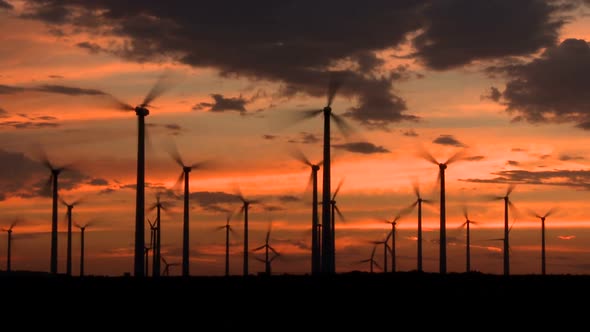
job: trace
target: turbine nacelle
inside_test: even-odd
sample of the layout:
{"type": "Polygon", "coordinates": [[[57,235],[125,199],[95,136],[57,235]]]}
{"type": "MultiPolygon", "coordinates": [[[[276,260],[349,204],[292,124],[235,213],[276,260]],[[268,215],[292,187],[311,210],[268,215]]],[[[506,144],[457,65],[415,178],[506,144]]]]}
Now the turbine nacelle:
{"type": "Polygon", "coordinates": [[[439,169],[442,171],[446,169],[447,168],[447,164],[445,163],[439,163],[439,169]]]}
{"type": "Polygon", "coordinates": [[[135,111],[137,116],[145,116],[149,115],[149,110],[143,106],[138,106],[134,109],[135,111]]]}
{"type": "Polygon", "coordinates": [[[192,169],[192,167],[190,166],[183,166],[183,172],[186,173],[190,173],[192,169]]]}
{"type": "Polygon", "coordinates": [[[324,113],[331,114],[332,109],[331,108],[330,106],[325,106],[327,107],[324,107],[323,111],[324,113]]]}
{"type": "Polygon", "coordinates": [[[319,164],[317,165],[313,165],[311,166],[312,170],[312,171],[316,172],[320,170],[320,168],[319,164]]]}

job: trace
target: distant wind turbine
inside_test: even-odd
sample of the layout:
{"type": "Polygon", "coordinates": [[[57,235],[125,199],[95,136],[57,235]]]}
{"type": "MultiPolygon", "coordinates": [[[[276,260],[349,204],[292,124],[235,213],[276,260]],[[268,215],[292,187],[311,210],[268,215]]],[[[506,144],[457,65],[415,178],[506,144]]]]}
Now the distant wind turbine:
{"type": "Polygon", "coordinates": [[[175,145],[172,145],[168,151],[173,160],[182,168],[182,172],[179,177],[175,185],[176,188],[180,183],[184,182],[184,207],[183,230],[183,239],[182,262],[182,276],[187,278],[190,274],[190,260],[189,255],[190,251],[189,234],[189,210],[190,212],[189,203],[190,195],[189,182],[189,175],[192,170],[201,169],[205,166],[206,162],[201,162],[188,165],[184,162],[175,145]]]}
{"type": "Polygon", "coordinates": [[[391,238],[391,247],[390,245],[392,258],[391,261],[391,272],[396,272],[396,234],[397,236],[396,228],[399,222],[399,221],[403,215],[400,212],[393,220],[389,221],[386,220],[385,222],[391,224],[391,230],[390,235],[387,236],[391,238]]]}
{"type": "Polygon", "coordinates": [[[513,191],[515,187],[512,183],[507,189],[505,196],[497,196],[492,198],[495,200],[504,200],[504,230],[503,247],[504,251],[503,255],[504,259],[503,261],[504,275],[507,276],[510,274],[510,265],[509,242],[509,233],[512,227],[509,227],[509,208],[513,208],[513,204],[510,200],[509,196],[513,191]]]}
{"type": "Polygon", "coordinates": [[[471,272],[471,265],[470,246],[470,225],[473,224],[477,224],[477,222],[470,219],[469,220],[468,211],[466,207],[464,207],[463,212],[463,216],[464,214],[465,222],[460,226],[466,228],[466,272],[471,272]]]}
{"type": "Polygon", "coordinates": [[[439,170],[438,177],[440,181],[440,237],[439,244],[440,242],[439,259],[439,270],[441,274],[446,274],[447,270],[447,256],[446,251],[447,247],[446,240],[446,210],[445,177],[445,171],[451,163],[464,159],[464,151],[460,151],[451,156],[445,163],[439,163],[431,154],[426,151],[421,151],[421,157],[426,160],[438,166],[439,170]]]}
{"type": "Polygon", "coordinates": [[[226,220],[226,224],[222,226],[219,226],[218,229],[225,229],[225,276],[228,277],[229,275],[229,238],[230,232],[234,232],[230,225],[230,222],[232,214],[231,213],[227,216],[226,220]]]}
{"type": "Polygon", "coordinates": [[[156,193],[156,202],[148,209],[152,212],[155,208],[157,213],[156,220],[154,221],[155,225],[155,235],[153,249],[153,260],[152,277],[159,277],[161,272],[160,264],[161,250],[161,211],[166,211],[170,208],[170,203],[161,200],[161,193],[156,193]]]}
{"type": "Polygon", "coordinates": [[[318,173],[323,161],[316,164],[311,163],[309,159],[299,150],[295,150],[293,153],[293,157],[311,168],[310,178],[309,180],[312,184],[312,238],[311,245],[312,243],[311,258],[311,269],[312,275],[318,275],[321,271],[321,256],[320,247],[321,249],[320,240],[320,228],[318,210],[318,173]]]}
{"type": "Polygon", "coordinates": [[[161,258],[164,265],[165,265],[164,270],[162,274],[164,276],[170,276],[170,267],[181,265],[178,263],[168,263],[166,259],[162,256],[161,258]]]}
{"type": "Polygon", "coordinates": [[[375,259],[375,254],[377,246],[378,245],[375,245],[372,250],[372,251],[371,255],[369,259],[361,260],[360,263],[367,263],[368,261],[370,268],[370,273],[373,273],[374,271],[374,266],[375,266],[381,269],[381,268],[375,259]]]}
{"type": "Polygon", "coordinates": [[[248,243],[248,214],[250,205],[260,203],[260,200],[250,200],[246,199],[239,189],[236,189],[237,195],[242,202],[242,206],[239,213],[243,213],[244,217],[244,242],[243,247],[244,245],[243,254],[243,276],[249,276],[248,252],[249,254],[248,243]]]}
{"type": "Polygon", "coordinates": [[[271,274],[271,264],[274,259],[281,255],[269,244],[272,227],[272,223],[269,223],[268,229],[266,234],[265,243],[265,244],[261,246],[254,249],[252,250],[255,251],[265,249],[265,258],[264,260],[258,259],[260,261],[264,263],[265,265],[265,274],[268,276],[272,275],[271,274]],[[271,257],[269,254],[271,252],[275,255],[271,257]]]}
{"type": "Polygon", "coordinates": [[[67,247],[66,270],[66,275],[71,276],[72,274],[72,211],[75,206],[79,205],[83,200],[79,199],[71,203],[67,203],[65,200],[60,198],[61,203],[68,209],[66,214],[67,218],[67,247]]]}
{"type": "Polygon", "coordinates": [[[340,220],[345,221],[344,215],[341,212],[336,203],[336,198],[343,184],[344,180],[343,178],[339,183],[330,201],[331,209],[331,237],[330,243],[333,247],[331,251],[334,267],[335,269],[335,228],[336,214],[339,216],[340,220]]]}
{"type": "Polygon", "coordinates": [[[136,201],[135,238],[134,259],[134,274],[137,278],[144,276],[144,251],[145,241],[144,237],[145,233],[145,118],[150,112],[147,107],[151,107],[154,101],[172,86],[169,75],[164,74],[159,77],[155,84],[148,93],[140,105],[133,107],[128,104],[112,98],[116,103],[118,108],[124,111],[133,111],[137,114],[138,125],[137,168],[136,201]]]}
{"type": "Polygon", "coordinates": [[[390,236],[391,238],[392,232],[390,231],[387,235],[385,239],[380,241],[372,241],[371,243],[375,245],[383,245],[384,247],[383,260],[384,258],[383,267],[383,273],[387,273],[388,272],[387,268],[388,264],[387,256],[388,258],[389,253],[391,253],[391,248],[388,243],[390,236]]]}
{"type": "Polygon", "coordinates": [[[417,238],[417,269],[419,272],[423,272],[423,245],[422,222],[422,204],[430,204],[433,202],[422,198],[420,191],[419,185],[417,183],[413,183],[413,187],[416,197],[416,201],[409,207],[412,209],[417,206],[418,208],[418,215],[417,238]]]}
{"type": "Polygon", "coordinates": [[[541,215],[534,213],[532,214],[537,218],[539,218],[541,222],[542,236],[541,256],[542,275],[546,275],[546,251],[545,222],[546,218],[555,213],[555,208],[552,208],[545,214],[541,216],[541,215]]]}
{"type": "Polygon", "coordinates": [[[79,225],[76,223],[74,223],[75,227],[79,228],[81,233],[81,242],[80,251],[81,249],[80,258],[80,277],[84,277],[84,270],[85,250],[85,232],[86,228],[92,225],[92,223],[88,223],[84,225],[79,225]]]}
{"type": "Polygon", "coordinates": [[[1,230],[7,232],[7,253],[6,270],[7,272],[11,272],[11,253],[12,235],[13,229],[17,224],[19,221],[18,219],[14,221],[10,225],[8,229],[3,229],[1,230]]]}

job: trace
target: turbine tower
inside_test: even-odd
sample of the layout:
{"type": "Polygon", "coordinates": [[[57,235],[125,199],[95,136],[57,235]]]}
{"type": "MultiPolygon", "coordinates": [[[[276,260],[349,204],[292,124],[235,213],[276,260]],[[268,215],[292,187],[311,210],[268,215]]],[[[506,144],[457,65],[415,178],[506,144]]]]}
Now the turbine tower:
{"type": "Polygon", "coordinates": [[[151,114],[148,108],[154,100],[160,96],[171,87],[170,76],[163,73],[159,78],[139,106],[133,107],[128,104],[112,98],[118,105],[119,108],[124,111],[135,111],[137,118],[138,130],[137,159],[136,202],[135,235],[134,258],[134,275],[137,277],[143,277],[145,272],[144,267],[145,227],[145,117],[151,114]]]}
{"type": "Polygon", "coordinates": [[[237,195],[242,202],[242,206],[239,213],[243,213],[244,217],[244,227],[243,262],[243,276],[245,277],[249,275],[248,256],[248,215],[250,204],[255,204],[261,202],[257,200],[248,200],[244,197],[239,189],[237,189],[237,195]]]}
{"type": "Polygon", "coordinates": [[[446,209],[445,178],[445,173],[447,166],[454,162],[458,161],[464,158],[464,152],[460,151],[451,156],[446,162],[440,163],[429,153],[422,150],[421,157],[439,167],[438,177],[440,182],[440,237],[439,244],[440,242],[439,257],[439,271],[442,275],[447,273],[447,255],[446,251],[447,247],[446,240],[446,209]]]}
{"type": "Polygon", "coordinates": [[[465,222],[459,227],[465,227],[466,229],[466,271],[467,273],[471,272],[471,265],[470,244],[470,225],[473,224],[477,224],[477,222],[470,219],[469,220],[468,211],[466,207],[464,207],[463,212],[463,216],[464,214],[465,222]]]}
{"type": "Polygon", "coordinates": [[[10,273],[11,271],[11,250],[12,236],[13,228],[17,225],[18,221],[19,220],[15,220],[9,227],[8,229],[3,229],[1,230],[7,232],[7,255],[6,268],[6,272],[10,273]]]}
{"type": "Polygon", "coordinates": [[[254,249],[252,250],[255,251],[265,249],[265,259],[263,260],[257,258],[257,259],[265,264],[265,275],[270,276],[272,271],[271,270],[271,264],[274,259],[281,255],[269,244],[270,238],[270,236],[272,228],[272,223],[270,223],[267,231],[265,240],[265,244],[261,246],[254,249]],[[271,251],[274,255],[275,256],[270,257],[270,253],[271,251]]]}
{"type": "Polygon", "coordinates": [[[299,150],[295,150],[293,153],[293,157],[311,168],[311,171],[309,181],[312,185],[312,219],[311,262],[311,271],[312,275],[318,275],[321,271],[320,233],[320,228],[318,210],[318,173],[323,161],[316,164],[311,163],[309,159],[299,150]]]}
{"type": "MultiPolygon", "coordinates": [[[[75,227],[79,228],[81,233],[81,238],[80,236],[81,242],[80,251],[80,277],[84,277],[84,270],[85,264],[84,266],[85,254],[85,231],[87,227],[91,226],[91,222],[84,225],[79,225],[75,223],[75,227]]],[[[143,252],[142,254],[142,259],[143,257],[143,252]]]]}
{"type": "Polygon", "coordinates": [[[191,165],[186,165],[183,160],[175,145],[174,145],[169,149],[169,153],[172,158],[182,169],[182,171],[176,183],[175,187],[179,186],[184,181],[184,194],[183,199],[184,203],[183,226],[183,238],[182,261],[182,276],[187,278],[190,274],[190,259],[189,255],[190,251],[189,232],[190,234],[189,225],[189,201],[190,197],[189,180],[190,171],[198,169],[202,169],[205,163],[203,162],[195,163],[191,165]]]}
{"type": "Polygon", "coordinates": [[[417,272],[423,272],[423,245],[422,222],[422,204],[429,204],[433,203],[429,200],[423,199],[421,195],[419,185],[414,182],[413,187],[416,197],[416,201],[410,206],[410,210],[417,206],[418,208],[418,213],[417,236],[417,272]]]}
{"type": "Polygon", "coordinates": [[[553,214],[555,211],[554,207],[545,214],[541,216],[541,215],[534,213],[535,217],[540,219],[541,223],[542,234],[541,241],[542,239],[541,254],[541,267],[542,275],[546,275],[546,247],[545,224],[546,218],[553,214]]]}
{"type": "Polygon", "coordinates": [[[231,215],[232,217],[231,213],[227,216],[226,220],[226,224],[222,226],[219,226],[218,229],[225,229],[225,276],[228,277],[229,275],[229,248],[230,250],[229,243],[229,238],[230,232],[234,232],[230,225],[231,215]]]}
{"type": "Polygon", "coordinates": [[[374,266],[375,266],[381,269],[381,268],[375,259],[375,254],[377,246],[378,245],[374,245],[371,255],[369,259],[361,260],[360,263],[366,263],[368,262],[370,266],[370,273],[373,273],[374,271],[374,266]]]}
{"type": "Polygon", "coordinates": [[[496,200],[503,200],[504,204],[504,227],[503,250],[503,274],[507,277],[510,273],[509,237],[509,233],[512,227],[509,227],[509,208],[513,207],[512,203],[509,196],[513,191],[515,187],[514,185],[510,185],[507,189],[505,196],[498,196],[493,198],[496,200]]]}
{"type": "Polygon", "coordinates": [[[155,208],[157,214],[155,222],[155,235],[153,248],[152,273],[152,277],[159,277],[161,273],[160,263],[161,251],[161,211],[166,211],[170,208],[170,203],[161,200],[161,193],[156,193],[156,202],[150,206],[149,211],[153,211],[155,208]]]}
{"type": "Polygon", "coordinates": [[[71,277],[72,273],[72,212],[73,208],[81,203],[81,198],[71,203],[67,203],[64,199],[60,199],[61,203],[67,208],[67,247],[66,270],[66,275],[71,277]]]}
{"type": "Polygon", "coordinates": [[[330,201],[331,209],[331,238],[330,242],[333,247],[331,251],[332,252],[332,256],[334,267],[335,269],[335,227],[336,213],[343,222],[345,219],[343,215],[339,209],[336,203],[336,197],[340,190],[344,180],[342,179],[339,183],[330,201]]]}

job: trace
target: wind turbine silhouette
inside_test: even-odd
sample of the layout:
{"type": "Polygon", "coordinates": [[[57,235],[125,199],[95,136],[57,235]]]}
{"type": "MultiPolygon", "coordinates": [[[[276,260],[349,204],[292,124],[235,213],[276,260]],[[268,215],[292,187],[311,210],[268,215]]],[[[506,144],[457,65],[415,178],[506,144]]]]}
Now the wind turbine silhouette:
{"type": "Polygon", "coordinates": [[[404,214],[400,213],[392,220],[390,221],[386,220],[385,222],[391,224],[392,228],[389,235],[388,234],[388,238],[391,237],[391,247],[390,245],[392,258],[391,261],[391,272],[396,272],[396,226],[398,225],[399,221],[403,215],[404,214]]]}
{"type": "Polygon", "coordinates": [[[336,198],[343,184],[344,180],[345,179],[341,179],[330,201],[331,209],[331,237],[330,243],[333,247],[331,251],[334,267],[335,269],[335,227],[336,213],[342,221],[346,221],[343,215],[338,207],[336,203],[336,198]]]}
{"type": "Polygon", "coordinates": [[[248,214],[250,205],[260,203],[260,200],[249,200],[244,197],[239,188],[236,188],[236,195],[242,202],[242,206],[239,212],[239,215],[243,213],[244,217],[244,242],[243,247],[244,245],[243,260],[243,276],[249,276],[248,255],[248,214]]]}
{"type": "Polygon", "coordinates": [[[546,244],[545,237],[545,222],[546,218],[555,213],[556,209],[552,208],[545,214],[541,216],[541,215],[534,213],[532,213],[535,217],[540,219],[541,223],[542,231],[542,243],[541,252],[542,260],[541,258],[542,264],[541,262],[542,270],[542,275],[546,275],[546,244]]]}
{"type": "Polygon", "coordinates": [[[226,218],[226,224],[217,228],[218,230],[224,229],[226,230],[225,235],[225,276],[228,277],[229,275],[229,238],[230,232],[234,232],[230,225],[230,222],[232,215],[230,212],[226,218]]]}
{"type": "Polygon", "coordinates": [[[17,224],[19,221],[18,219],[14,221],[13,221],[9,227],[9,228],[6,229],[4,228],[1,230],[7,232],[7,253],[6,270],[9,274],[11,271],[11,253],[12,235],[13,229],[17,224]]]}
{"type": "Polygon", "coordinates": [[[161,269],[160,267],[161,247],[161,211],[167,211],[170,206],[170,202],[161,201],[161,193],[156,193],[156,201],[149,209],[150,212],[156,209],[157,215],[155,222],[155,235],[153,249],[153,264],[152,275],[154,277],[159,277],[161,269]]]}
{"type": "Polygon", "coordinates": [[[430,204],[433,202],[422,198],[419,187],[418,183],[413,183],[413,187],[416,197],[416,201],[410,206],[410,210],[417,206],[418,208],[418,215],[417,238],[417,272],[423,272],[423,245],[422,222],[422,204],[430,204]]]}
{"type": "Polygon", "coordinates": [[[112,97],[113,101],[115,101],[119,109],[126,111],[133,111],[137,114],[138,126],[137,171],[136,196],[136,209],[135,232],[134,265],[134,276],[139,277],[144,276],[144,253],[145,241],[144,237],[145,233],[145,118],[150,113],[147,107],[152,106],[151,103],[171,87],[170,76],[163,73],[158,79],[155,84],[148,93],[140,105],[133,107],[112,97]]]}
{"type": "Polygon", "coordinates": [[[265,274],[268,276],[272,275],[271,274],[271,264],[274,259],[281,255],[269,244],[270,238],[270,236],[272,228],[272,223],[269,223],[268,229],[267,231],[265,240],[265,244],[261,246],[254,249],[252,250],[255,251],[265,249],[265,258],[264,260],[257,258],[256,259],[264,263],[265,265],[265,274]],[[275,255],[272,257],[269,256],[269,250],[275,255]]]}
{"type": "Polygon", "coordinates": [[[51,242],[50,265],[50,273],[57,274],[58,270],[58,179],[60,174],[64,171],[68,169],[66,166],[58,167],[51,163],[49,159],[43,150],[40,151],[41,157],[41,161],[46,168],[50,171],[50,176],[48,180],[47,187],[52,189],[52,215],[51,242]]]}
{"type": "Polygon", "coordinates": [[[92,223],[88,223],[84,225],[80,225],[74,222],[74,226],[80,229],[81,238],[81,242],[80,251],[81,249],[80,258],[80,277],[84,277],[84,269],[85,249],[85,232],[86,228],[92,225],[92,223]]]}
{"type": "Polygon", "coordinates": [[[320,228],[318,212],[318,172],[324,161],[321,161],[316,164],[311,163],[307,157],[299,150],[295,150],[292,154],[294,158],[303,163],[311,168],[310,177],[308,183],[312,182],[312,232],[311,236],[312,238],[311,242],[312,246],[311,255],[311,269],[312,275],[318,275],[321,271],[320,232],[320,228]]]}
{"type": "Polygon", "coordinates": [[[471,266],[470,245],[470,225],[473,224],[478,224],[478,222],[471,220],[468,215],[468,211],[466,207],[463,208],[463,213],[465,220],[465,222],[460,226],[461,228],[465,227],[466,229],[466,272],[471,272],[471,266]]]}
{"type": "Polygon", "coordinates": [[[175,145],[172,145],[169,150],[169,153],[172,158],[182,169],[182,171],[175,185],[175,187],[179,186],[184,181],[184,207],[183,230],[182,271],[182,276],[187,278],[190,274],[190,263],[189,254],[190,250],[189,245],[189,202],[190,195],[189,182],[189,175],[192,170],[201,169],[205,166],[205,162],[194,163],[190,165],[186,165],[177,149],[175,145]]]}
{"type": "MultiPolygon", "coordinates": [[[[149,246],[145,246],[145,276],[149,276],[149,252],[152,251],[152,258],[156,257],[155,256],[156,237],[157,231],[157,226],[155,221],[152,223],[148,217],[147,219],[150,229],[150,244],[149,246]]],[[[153,277],[153,272],[152,275],[153,277]]]]}
{"type": "Polygon", "coordinates": [[[383,245],[384,247],[384,259],[383,272],[386,273],[388,272],[387,267],[388,263],[387,258],[388,254],[388,250],[391,254],[391,248],[388,243],[390,236],[391,238],[392,232],[390,231],[387,235],[385,239],[381,241],[372,241],[371,243],[375,245],[383,245]]]}
{"type": "Polygon", "coordinates": [[[64,199],[60,198],[61,203],[68,209],[66,214],[67,218],[67,247],[66,270],[66,275],[71,276],[72,274],[72,212],[73,208],[81,203],[83,199],[79,199],[71,203],[67,203],[64,199]]]}
{"type": "Polygon", "coordinates": [[[509,196],[513,191],[515,187],[512,183],[507,189],[505,196],[499,196],[493,197],[493,200],[504,200],[504,231],[503,246],[504,251],[503,256],[504,258],[503,263],[504,275],[507,276],[510,274],[510,266],[509,243],[509,233],[512,228],[512,226],[509,227],[509,208],[513,207],[513,204],[510,200],[509,196]]]}
{"type": "Polygon", "coordinates": [[[464,159],[464,151],[460,151],[451,156],[445,163],[439,163],[428,151],[421,151],[420,157],[438,166],[439,168],[438,178],[440,182],[440,239],[439,241],[440,245],[439,256],[440,254],[439,263],[439,270],[441,274],[446,274],[447,270],[447,256],[446,251],[447,247],[446,242],[446,205],[445,182],[445,171],[450,164],[458,161],[464,159]]]}
{"type": "Polygon", "coordinates": [[[331,72],[329,81],[326,106],[320,110],[311,110],[300,112],[299,120],[309,119],[323,113],[324,122],[323,141],[323,165],[322,212],[322,220],[321,269],[323,273],[334,274],[335,270],[334,236],[331,225],[332,221],[330,201],[331,195],[331,153],[330,151],[331,145],[330,141],[331,137],[330,119],[334,120],[336,124],[344,135],[346,135],[351,132],[351,128],[343,118],[333,113],[331,106],[337,92],[341,85],[341,81],[334,77],[338,74],[344,74],[341,72],[331,72]]]}
{"type": "Polygon", "coordinates": [[[168,263],[164,257],[162,256],[161,258],[163,263],[165,264],[164,270],[162,274],[164,276],[169,276],[170,274],[170,267],[181,265],[178,263],[168,263]]]}
{"type": "Polygon", "coordinates": [[[369,259],[361,260],[360,263],[366,263],[366,262],[370,263],[370,273],[373,273],[374,271],[374,266],[376,266],[381,269],[381,268],[374,258],[377,246],[378,245],[375,245],[372,250],[371,256],[369,259]]]}

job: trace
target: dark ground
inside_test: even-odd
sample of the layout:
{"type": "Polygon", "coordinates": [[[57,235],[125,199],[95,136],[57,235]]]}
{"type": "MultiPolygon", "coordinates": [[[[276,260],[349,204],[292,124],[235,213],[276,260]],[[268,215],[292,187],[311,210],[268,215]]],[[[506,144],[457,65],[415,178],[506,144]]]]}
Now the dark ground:
{"type": "MultiPolygon", "coordinates": [[[[308,276],[236,277],[193,277],[186,279],[178,277],[137,279],[129,277],[76,277],[54,276],[38,273],[24,273],[0,274],[0,298],[7,299],[11,305],[4,310],[51,312],[74,315],[102,315],[109,321],[132,322],[153,328],[150,319],[156,319],[157,324],[170,320],[170,324],[206,324],[210,322],[226,327],[241,326],[256,327],[278,322],[288,327],[305,326],[332,326],[327,320],[336,320],[339,326],[386,326],[390,320],[424,327],[439,323],[454,329],[463,318],[476,320],[481,324],[499,324],[500,321],[522,323],[530,320],[538,324],[552,319],[560,322],[562,329],[585,317],[590,305],[590,276],[553,275],[549,276],[515,276],[507,277],[475,273],[446,275],[407,272],[392,274],[351,273],[313,278],[308,276]],[[448,317],[440,322],[436,317],[448,317]]],[[[95,322],[102,325],[106,320],[100,319],[95,322]]],[[[584,324],[581,330],[589,330],[584,324]]]]}

